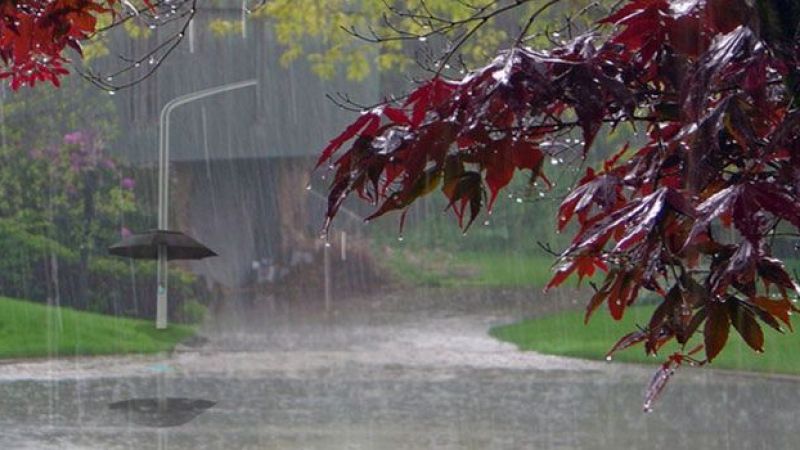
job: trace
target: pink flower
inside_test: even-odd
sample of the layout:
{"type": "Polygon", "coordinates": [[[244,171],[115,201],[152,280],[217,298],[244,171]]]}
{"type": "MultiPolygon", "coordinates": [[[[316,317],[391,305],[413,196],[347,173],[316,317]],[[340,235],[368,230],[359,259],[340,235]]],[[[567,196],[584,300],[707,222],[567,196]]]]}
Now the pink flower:
{"type": "Polygon", "coordinates": [[[121,237],[124,239],[132,235],[133,234],[127,227],[123,226],[122,226],[120,230],[121,237]]]}
{"type": "Polygon", "coordinates": [[[134,179],[127,177],[126,177],[122,179],[121,184],[122,188],[126,190],[132,190],[134,189],[136,184],[134,179]]]}
{"type": "Polygon", "coordinates": [[[67,144],[76,145],[85,143],[86,138],[85,134],[81,131],[74,131],[76,132],[67,133],[64,137],[64,142],[67,144]]]}

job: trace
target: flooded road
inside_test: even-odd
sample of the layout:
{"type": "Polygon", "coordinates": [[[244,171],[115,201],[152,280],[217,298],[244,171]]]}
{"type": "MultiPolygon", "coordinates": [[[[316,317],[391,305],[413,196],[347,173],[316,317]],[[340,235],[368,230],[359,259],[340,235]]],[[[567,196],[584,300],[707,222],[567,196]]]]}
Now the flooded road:
{"type": "Polygon", "coordinates": [[[730,374],[692,368],[679,373],[653,414],[641,414],[642,391],[653,368],[567,359],[521,352],[486,335],[489,327],[559,306],[554,303],[531,303],[524,294],[471,293],[449,294],[399,291],[376,299],[367,297],[324,311],[321,302],[297,305],[264,300],[252,309],[230,308],[208,324],[203,334],[210,340],[200,348],[186,347],[170,355],[35,361],[0,365],[0,449],[356,449],[483,448],[610,449],[631,448],[796,449],[794,429],[800,422],[795,410],[800,398],[800,383],[796,379],[730,374]],[[165,428],[142,426],[128,412],[110,410],[108,404],[129,399],[154,397],[158,391],[171,398],[202,399],[217,403],[186,424],[165,428]]]}

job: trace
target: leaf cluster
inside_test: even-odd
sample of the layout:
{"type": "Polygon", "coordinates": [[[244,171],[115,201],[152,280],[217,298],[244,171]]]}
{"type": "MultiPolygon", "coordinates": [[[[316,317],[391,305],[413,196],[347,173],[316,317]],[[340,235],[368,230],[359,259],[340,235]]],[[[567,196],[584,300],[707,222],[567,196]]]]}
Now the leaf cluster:
{"type": "Polygon", "coordinates": [[[684,350],[670,356],[653,379],[646,394],[645,409],[649,409],[675,369],[687,361],[709,363],[723,350],[732,327],[754,351],[763,351],[763,325],[779,331],[789,328],[798,286],[781,261],[772,255],[772,238],[780,225],[796,235],[800,222],[800,160],[796,151],[800,138],[800,111],[796,104],[800,43],[796,27],[797,9],[777,0],[755,2],[710,0],[679,1],[631,0],[598,22],[598,29],[545,49],[529,47],[522,38],[487,65],[453,81],[435,74],[400,102],[382,104],[367,110],[323,150],[319,163],[336,171],[330,190],[328,216],[331,220],[346,197],[353,193],[377,205],[370,219],[394,210],[404,211],[419,198],[439,188],[463,228],[469,227],[483,209],[488,209],[518,170],[547,185],[543,162],[576,145],[567,138],[581,132],[580,153],[592,153],[597,135],[608,127],[629,126],[646,131],[645,142],[628,142],[598,168],[589,168],[560,206],[557,226],[577,225],[571,244],[562,252],[550,288],[558,286],[575,273],[579,279],[604,274],[587,306],[586,319],[603,304],[617,320],[647,290],[663,298],[648,324],[621,339],[611,352],[640,343],[653,355],[668,341],[676,340],[684,350]],[[686,348],[695,333],[702,333],[702,348],[686,348]]]}
{"type": "Polygon", "coordinates": [[[109,54],[108,48],[101,42],[109,30],[119,27],[124,29],[132,38],[146,37],[152,28],[186,18],[180,31],[170,36],[145,55],[130,57],[122,56],[124,67],[104,76],[93,73],[91,69],[78,67],[78,72],[98,86],[111,91],[140,81],[148,76],[157,68],[158,64],[141,66],[143,61],[157,57],[162,58],[172,51],[182,38],[190,19],[195,13],[195,0],[13,0],[0,3],[0,58],[5,66],[0,72],[0,79],[8,78],[13,91],[23,86],[34,86],[38,83],[49,82],[56,86],[60,86],[62,78],[69,73],[68,67],[72,62],[68,55],[70,49],[81,58],[90,58],[109,54]],[[114,76],[130,75],[132,79],[123,84],[115,83],[114,76]]]}

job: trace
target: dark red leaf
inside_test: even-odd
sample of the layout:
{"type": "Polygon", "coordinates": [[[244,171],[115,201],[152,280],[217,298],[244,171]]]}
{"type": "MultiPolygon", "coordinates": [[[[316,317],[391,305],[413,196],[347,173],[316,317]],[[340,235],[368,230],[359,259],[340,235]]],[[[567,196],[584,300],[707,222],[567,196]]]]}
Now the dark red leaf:
{"type": "Polygon", "coordinates": [[[338,136],[330,141],[328,145],[323,151],[317,162],[316,167],[318,167],[325,162],[329,160],[334,153],[345,143],[360,133],[363,136],[370,136],[376,132],[380,122],[380,116],[372,112],[367,112],[360,116],[338,136]]]}
{"type": "Polygon", "coordinates": [[[604,288],[595,293],[588,304],[586,308],[584,319],[584,324],[588,323],[591,316],[597,308],[605,302],[610,292],[608,289],[609,286],[604,286],[604,288]]]}
{"type": "Polygon", "coordinates": [[[746,24],[754,12],[747,4],[745,0],[708,0],[708,5],[707,9],[711,23],[716,30],[722,33],[729,33],[741,25],[746,24]]]}
{"type": "Polygon", "coordinates": [[[758,352],[763,352],[764,337],[761,328],[757,323],[751,311],[747,309],[737,300],[731,298],[728,302],[730,319],[731,323],[748,345],[754,350],[758,352]]]}
{"type": "Polygon", "coordinates": [[[668,292],[664,299],[654,311],[647,328],[653,330],[663,325],[668,319],[675,308],[679,306],[682,299],[680,285],[676,283],[668,292]]]}
{"type": "Polygon", "coordinates": [[[737,200],[742,191],[742,186],[734,185],[720,191],[711,196],[697,207],[697,219],[686,241],[685,246],[696,243],[696,238],[706,231],[711,222],[726,213],[730,213],[734,204],[737,200]]]}
{"type": "Polygon", "coordinates": [[[607,266],[601,258],[594,256],[576,256],[569,257],[556,269],[556,273],[548,284],[545,290],[548,290],[561,284],[573,273],[577,270],[579,277],[579,281],[585,277],[589,277],[593,276],[597,267],[604,271],[608,270],[607,266]]]}
{"type": "Polygon", "coordinates": [[[588,169],[586,174],[579,184],[565,199],[562,203],[559,210],[558,227],[561,231],[575,214],[586,214],[592,206],[598,206],[603,212],[611,212],[616,205],[621,201],[620,192],[622,185],[621,180],[616,176],[609,174],[596,175],[592,169],[588,169]]]}
{"type": "Polygon", "coordinates": [[[756,263],[758,275],[763,279],[765,283],[770,283],[776,285],[783,290],[787,290],[790,289],[800,293],[800,289],[798,289],[794,281],[787,272],[785,266],[782,261],[772,257],[762,256],[756,263]]]}
{"type": "Polygon", "coordinates": [[[622,238],[618,240],[617,244],[613,251],[620,252],[624,252],[632,246],[636,244],[651,232],[659,222],[661,220],[667,193],[669,189],[663,188],[643,198],[623,216],[613,223],[626,224],[626,229],[622,238]]]}
{"type": "Polygon", "coordinates": [[[647,337],[647,333],[640,331],[634,331],[622,337],[612,348],[606,355],[606,359],[610,359],[614,353],[628,348],[639,343],[643,342],[647,337]]]}
{"type": "Polygon", "coordinates": [[[468,171],[443,186],[443,191],[450,201],[447,208],[453,208],[459,220],[459,226],[466,230],[474,221],[481,209],[484,195],[482,185],[482,179],[480,173],[468,171]],[[470,206],[470,216],[466,226],[463,221],[466,206],[470,206]]]}
{"type": "Polygon", "coordinates": [[[403,125],[411,125],[412,123],[403,110],[396,108],[388,107],[388,106],[383,109],[383,114],[390,120],[395,123],[403,125]]]}
{"type": "Polygon", "coordinates": [[[692,337],[699,327],[708,316],[708,310],[705,308],[701,308],[695,313],[686,329],[683,334],[683,340],[688,341],[692,337]]]}
{"type": "Polygon", "coordinates": [[[644,412],[651,412],[656,402],[664,390],[668,382],[673,375],[675,370],[680,366],[682,360],[679,354],[675,354],[659,367],[649,382],[645,392],[643,408],[644,412]]]}
{"type": "Polygon", "coordinates": [[[789,300],[785,298],[775,300],[764,297],[757,297],[752,302],[761,310],[772,316],[776,317],[784,323],[792,331],[792,327],[790,317],[791,314],[794,309],[793,306],[789,300]]]}
{"type": "Polygon", "coordinates": [[[490,191],[490,198],[487,209],[491,211],[493,205],[500,190],[509,184],[513,177],[515,168],[514,160],[511,154],[513,144],[510,138],[506,138],[503,143],[498,144],[498,154],[493,158],[489,158],[486,164],[486,172],[485,179],[490,191]]]}
{"type": "Polygon", "coordinates": [[[730,324],[730,318],[728,312],[728,308],[722,303],[715,301],[710,303],[707,309],[708,313],[704,330],[704,342],[707,360],[710,362],[715,358],[726,344],[729,332],[730,324]]]}
{"type": "Polygon", "coordinates": [[[626,308],[635,296],[635,290],[638,290],[636,274],[625,272],[620,272],[616,277],[614,282],[611,287],[607,302],[610,314],[614,320],[621,320],[624,314],[626,308]]]}

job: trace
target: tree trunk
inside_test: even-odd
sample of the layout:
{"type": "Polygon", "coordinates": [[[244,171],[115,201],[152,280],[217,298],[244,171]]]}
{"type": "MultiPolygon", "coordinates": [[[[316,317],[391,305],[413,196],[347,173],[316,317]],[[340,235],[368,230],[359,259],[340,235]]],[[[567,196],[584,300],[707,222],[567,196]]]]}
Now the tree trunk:
{"type": "Polygon", "coordinates": [[[309,231],[309,217],[306,199],[307,195],[306,188],[310,180],[309,169],[310,165],[307,159],[301,158],[288,158],[276,160],[276,194],[278,215],[280,222],[280,252],[284,259],[290,258],[294,249],[310,249],[314,247],[314,237],[309,231]]]}

